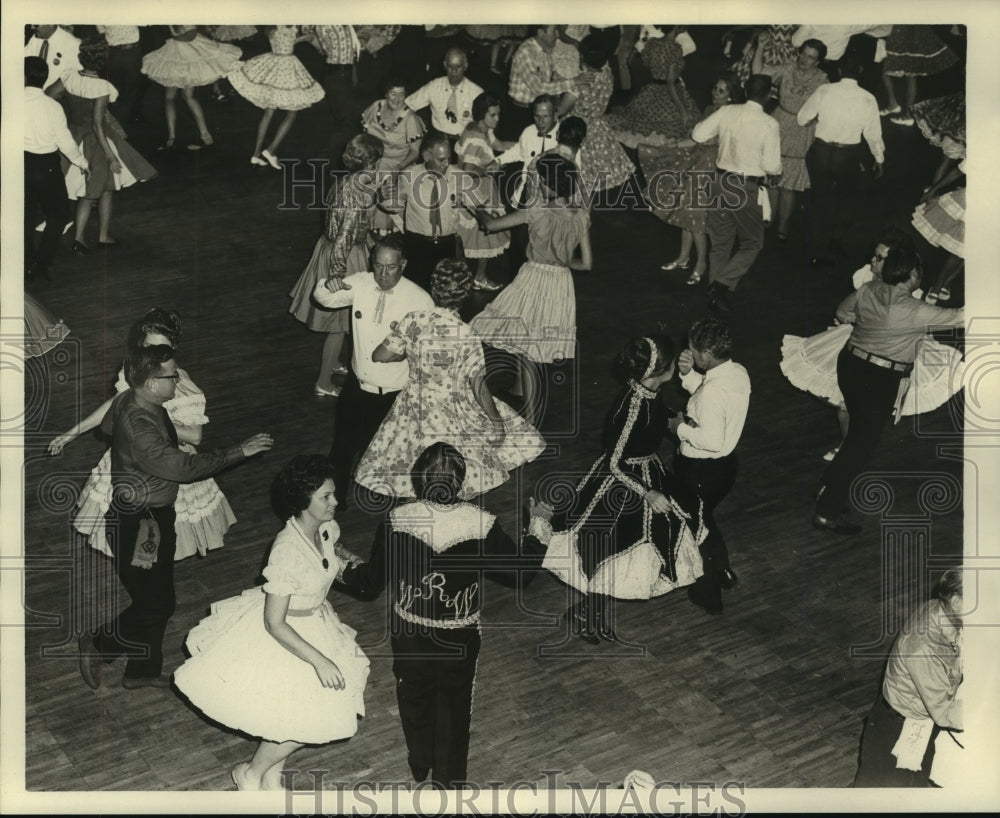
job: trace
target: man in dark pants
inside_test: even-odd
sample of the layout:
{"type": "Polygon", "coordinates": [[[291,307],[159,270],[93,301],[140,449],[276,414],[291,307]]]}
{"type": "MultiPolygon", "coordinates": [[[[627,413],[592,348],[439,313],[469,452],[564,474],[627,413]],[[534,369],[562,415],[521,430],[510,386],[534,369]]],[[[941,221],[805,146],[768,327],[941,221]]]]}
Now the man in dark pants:
{"type": "Polygon", "coordinates": [[[48,281],[48,270],[53,260],[59,239],[70,218],[68,198],[60,162],[60,151],[72,162],[88,174],[89,164],[68,129],[65,114],[61,105],[42,91],[50,71],[44,58],[34,56],[24,58],[25,105],[23,122],[24,132],[24,174],[25,194],[24,243],[26,282],[29,286],[48,281]],[[34,232],[39,207],[45,219],[45,227],[36,250],[34,232]]]}
{"type": "Polygon", "coordinates": [[[858,86],[858,80],[864,71],[864,65],[856,54],[848,51],[841,62],[841,78],[838,82],[821,86],[805,102],[797,115],[797,122],[803,126],[816,119],[815,139],[806,156],[810,182],[810,264],[815,267],[830,266],[836,257],[845,257],[847,253],[841,239],[851,234],[861,179],[861,165],[865,155],[862,138],[866,141],[874,159],[873,178],[881,178],[885,152],[877,101],[873,95],[858,86]]]}
{"type": "Polygon", "coordinates": [[[333,464],[336,498],[341,508],[346,505],[355,457],[367,448],[397,396],[408,380],[407,362],[377,363],[372,361],[372,353],[389,334],[392,324],[413,310],[430,309],[434,304],[427,293],[402,275],[408,263],[398,236],[387,236],[376,244],[372,257],[373,272],[365,272],[328,280],[315,291],[315,299],[328,309],[351,308],[353,344],[352,371],[337,402],[330,458],[333,464]]]}
{"type": "Polygon", "coordinates": [[[97,30],[105,36],[108,45],[107,56],[107,78],[119,93],[117,100],[109,105],[111,112],[119,122],[126,123],[131,121],[137,110],[138,89],[140,81],[145,78],[141,71],[143,53],[140,47],[140,32],[138,27],[133,25],[96,25],[97,30]]]}
{"type": "Polygon", "coordinates": [[[910,295],[920,284],[922,270],[919,256],[907,247],[890,248],[880,278],[864,285],[842,301],[836,312],[838,321],[855,325],[852,334],[837,360],[837,379],[850,419],[848,430],[843,443],[824,475],[812,524],[818,529],[841,534],[857,534],[862,527],[844,514],[851,484],[863,471],[898,403],[902,401],[901,383],[912,370],[918,344],[931,327],[964,326],[963,309],[948,309],[928,304],[910,295]]]}
{"type": "Polygon", "coordinates": [[[689,598],[711,614],[722,613],[721,589],[734,587],[738,580],[731,568],[725,541],[714,520],[714,510],[734,485],[738,468],[735,450],[744,426],[749,404],[750,382],[745,368],[731,360],[732,341],[728,328],[712,317],[694,323],[689,332],[689,347],[678,357],[678,369],[683,387],[692,393],[684,415],[671,419],[670,426],[680,441],[674,460],[674,471],[677,477],[700,496],[704,505],[703,512],[709,535],[700,548],[703,559],[703,575],[688,592],[689,598]]]}
{"type": "Polygon", "coordinates": [[[179,377],[171,346],[149,346],[128,354],[124,373],[131,389],[115,397],[103,421],[104,432],[111,435],[112,502],[104,519],[110,548],[114,555],[116,573],[131,598],[131,605],[102,627],[90,643],[86,632],[79,639],[80,669],[85,682],[93,689],[100,687],[101,661],[109,662],[122,654],[129,656],[122,683],[127,688],[169,686],[169,675],[162,674],[164,632],[175,605],[173,566],[176,541],[174,503],[179,483],[199,481],[231,464],[271,448],[273,442],[267,434],[257,434],[235,447],[191,454],[179,450],[177,434],[162,404],[173,398],[179,377]],[[149,529],[154,520],[158,535],[149,529]]]}
{"type": "Polygon", "coordinates": [[[352,27],[348,25],[318,25],[314,27],[315,40],[326,58],[323,85],[332,120],[331,145],[331,161],[334,168],[340,168],[342,155],[347,142],[357,130],[358,113],[355,92],[357,82],[356,65],[359,55],[360,45],[352,27]]]}

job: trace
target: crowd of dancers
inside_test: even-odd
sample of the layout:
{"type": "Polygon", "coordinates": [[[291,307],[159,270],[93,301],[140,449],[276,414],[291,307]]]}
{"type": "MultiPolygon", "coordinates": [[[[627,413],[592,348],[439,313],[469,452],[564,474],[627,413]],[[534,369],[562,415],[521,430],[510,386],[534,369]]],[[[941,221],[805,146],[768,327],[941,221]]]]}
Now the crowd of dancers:
{"type": "MultiPolygon", "coordinates": [[[[929,26],[772,26],[727,32],[725,43],[746,43],[711,85],[711,106],[701,111],[680,76],[695,41],[684,26],[276,26],[170,26],[165,42],[144,52],[138,27],[37,25],[25,45],[25,98],[38,114],[25,129],[25,283],[32,291],[46,286],[61,235],[73,228],[72,252],[87,256],[89,211],[98,210],[98,246],[110,249],[113,192],[156,177],[155,167],[129,145],[119,120],[135,117],[143,76],[163,87],[166,132],[157,152],[178,151],[177,91],[198,130],[189,151],[219,149],[195,89],[211,86],[218,99],[231,90],[262,111],[248,163],[281,170],[281,147],[299,112],[326,99],[332,116],[331,153],[338,169],[328,190],[324,230],[289,293],[294,317],[324,337],[314,394],[336,400],[330,456],[298,456],[275,479],[274,494],[287,522],[270,551],[265,585],[218,602],[186,639],[190,658],[171,675],[162,671],[162,635],[174,607],[172,561],[219,548],[236,517],[211,474],[272,446],[265,433],[225,450],[199,452],[206,397],[174,359],[182,336],[180,316],[157,306],[132,326],[115,396],[50,443],[51,454],[100,424],[113,442],[81,492],[74,528],[112,559],[132,606],[80,645],[81,673],[98,689],[108,661],[126,653],[125,687],[174,687],[211,719],[261,739],[252,759],[231,771],[239,790],[281,789],[283,763],[298,747],[350,737],[363,713],[369,661],[326,598],[335,579],[365,600],[388,592],[399,712],[412,776],[455,787],[466,778],[483,575],[512,586],[546,570],[578,592],[565,620],[583,642],[617,641],[614,599],[650,599],[680,588],[709,615],[723,613],[723,592],[739,583],[714,512],[738,478],[737,448],[751,397],[751,374],[736,361],[725,314],[741,306],[733,294],[763,248],[766,227],[788,242],[803,194],[811,201],[810,264],[820,268],[842,263],[863,172],[878,178],[886,160],[881,121],[919,129],[944,155],[912,212],[912,232],[950,255],[930,287],[912,236],[892,228],[873,237],[873,257],[852,277],[856,291],[831,308],[834,326],[814,338],[784,337],[780,366],[790,382],[836,406],[843,436],[819,489],[813,524],[826,534],[855,535],[862,529],[847,510],[849,485],[864,469],[887,423],[943,405],[961,385],[962,354],[930,336],[932,328],[963,326],[963,311],[943,308],[964,256],[964,96],[917,101],[917,78],[949,70],[960,59],[929,26]],[[594,266],[590,240],[594,197],[633,182],[640,173],[650,210],[681,233],[679,253],[661,268],[706,289],[712,315],[686,326],[682,350],[660,330],[625,340],[615,362],[622,386],[606,415],[601,451],[566,503],[531,497],[529,531],[516,542],[479,500],[544,451],[542,369],[578,354],[574,273],[594,266]],[[342,547],[333,513],[352,504],[385,512],[366,561],[342,547]],[[510,76],[506,95],[490,93],[468,78],[467,40],[490,47],[490,74],[510,76]],[[514,357],[516,375],[503,401],[490,390],[484,344],[514,357]],[[691,397],[682,413],[666,409],[659,391],[677,376],[691,397]],[[887,106],[858,84],[882,61],[887,106]],[[506,287],[489,276],[490,262],[508,255],[518,272],[506,287]],[[459,315],[473,290],[497,294],[468,322],[459,315]],[[413,60],[444,75],[412,88],[405,69],[413,60]],[[309,45],[325,65],[317,78],[295,54],[297,44],[309,45]],[[671,470],[657,454],[668,435],[678,443],[671,470]],[[517,140],[497,138],[502,118],[513,120],[517,140]],[[265,38],[270,50],[246,58],[237,42],[258,48],[265,38]],[[502,184],[510,165],[521,167],[516,186],[502,184]],[[900,76],[907,82],[904,105],[894,95],[900,76]],[[608,108],[617,88],[628,102],[608,108]]],[[[916,670],[876,702],[902,718],[961,728],[953,712],[941,722],[916,670]]],[[[44,354],[69,331],[28,294],[25,303],[25,354],[44,354]]],[[[961,676],[950,665],[941,694],[953,698],[961,676]]]]}

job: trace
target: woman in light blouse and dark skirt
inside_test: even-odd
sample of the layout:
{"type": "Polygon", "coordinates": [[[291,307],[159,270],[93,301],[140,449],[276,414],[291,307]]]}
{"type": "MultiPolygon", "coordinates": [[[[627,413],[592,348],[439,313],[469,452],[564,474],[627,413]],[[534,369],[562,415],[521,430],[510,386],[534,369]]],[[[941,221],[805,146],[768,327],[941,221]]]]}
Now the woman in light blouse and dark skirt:
{"type": "Polygon", "coordinates": [[[408,752],[409,767],[416,781],[431,780],[446,787],[456,787],[466,780],[473,689],[480,646],[481,585],[483,576],[511,588],[517,584],[518,568],[526,570],[525,580],[529,582],[539,567],[543,548],[531,537],[524,542],[532,554],[519,555],[517,544],[503,531],[493,514],[475,505],[458,501],[467,466],[458,449],[439,441],[421,452],[413,466],[412,477],[416,500],[394,508],[378,529],[369,561],[346,569],[342,581],[364,599],[376,599],[387,586],[391,596],[390,632],[399,711],[408,752]]]}

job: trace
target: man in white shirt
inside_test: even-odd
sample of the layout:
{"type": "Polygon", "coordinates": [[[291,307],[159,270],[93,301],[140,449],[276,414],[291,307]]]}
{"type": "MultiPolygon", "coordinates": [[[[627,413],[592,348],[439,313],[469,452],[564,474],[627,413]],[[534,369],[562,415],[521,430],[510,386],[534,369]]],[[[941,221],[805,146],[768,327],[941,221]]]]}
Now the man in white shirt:
{"type": "Polygon", "coordinates": [[[703,499],[704,515],[710,534],[701,546],[704,574],[687,593],[693,602],[714,615],[722,612],[721,588],[733,588],[739,580],[731,569],[725,541],[714,520],[714,509],[730,491],[736,479],[738,466],[735,449],[743,430],[748,410],[751,387],[746,368],[731,360],[732,341],[728,327],[712,317],[694,323],[689,332],[689,346],[677,359],[682,385],[691,395],[684,414],[671,419],[670,427],[680,441],[674,460],[674,474],[703,499]]]}
{"type": "Polygon", "coordinates": [[[444,258],[461,258],[463,254],[461,241],[458,235],[458,215],[463,195],[469,193],[477,181],[474,176],[464,173],[451,163],[452,152],[450,140],[444,133],[430,131],[421,142],[422,163],[400,172],[396,189],[379,207],[388,212],[403,212],[404,244],[408,261],[407,277],[425,289],[429,289],[430,275],[437,262],[444,258]]]}
{"type": "Polygon", "coordinates": [[[861,142],[863,137],[874,159],[873,178],[881,178],[885,150],[877,101],[874,96],[857,85],[863,69],[860,59],[848,51],[841,64],[842,79],[835,83],[821,86],[805,102],[797,115],[797,122],[803,126],[816,119],[815,139],[806,156],[811,188],[811,264],[819,268],[832,263],[832,255],[847,256],[840,237],[849,235],[854,221],[855,202],[858,196],[865,153],[861,142]]]}
{"type": "Polygon", "coordinates": [[[25,103],[23,122],[25,200],[24,233],[24,247],[27,285],[35,286],[49,282],[48,269],[52,262],[59,238],[70,218],[68,198],[60,162],[60,152],[86,173],[89,169],[89,164],[68,129],[63,107],[43,91],[49,72],[46,62],[36,55],[24,58],[25,103]],[[36,250],[33,227],[37,223],[36,206],[42,210],[46,225],[36,250]]]}
{"type": "Polygon", "coordinates": [[[142,54],[140,47],[140,33],[137,25],[96,25],[97,30],[104,35],[108,45],[107,58],[107,78],[119,92],[118,100],[108,106],[113,114],[122,124],[131,121],[134,116],[141,74],[142,54]]]}
{"type": "Polygon", "coordinates": [[[692,137],[695,142],[704,143],[718,136],[717,170],[713,206],[707,215],[707,231],[712,244],[709,259],[709,296],[711,307],[729,311],[729,295],[747,272],[763,246],[764,228],[762,207],[759,202],[762,186],[768,176],[779,175],[782,169],[778,122],[763,111],[770,94],[771,82],[769,75],[751,75],[747,85],[748,101],[742,105],[727,105],[694,126],[692,137]],[[738,236],[739,246],[735,254],[732,249],[738,236]]]}
{"type": "Polygon", "coordinates": [[[472,120],[472,103],[479,94],[483,93],[483,89],[464,75],[469,64],[465,52],[460,49],[452,48],[447,51],[443,65],[447,76],[432,80],[407,97],[406,103],[412,110],[417,111],[429,106],[431,114],[431,127],[450,136],[453,144],[472,120]]]}
{"type": "MultiPolygon", "coordinates": [[[[555,116],[556,102],[555,98],[547,94],[543,94],[534,99],[531,107],[534,123],[523,130],[517,142],[510,148],[499,155],[495,160],[498,165],[517,163],[523,163],[524,170],[543,153],[557,146],[559,124],[555,116]]],[[[520,197],[525,185],[525,175],[522,170],[511,201],[515,204],[520,203],[520,197]]]]}
{"type": "Polygon", "coordinates": [[[48,25],[32,24],[34,32],[25,47],[24,56],[38,56],[47,61],[49,69],[48,75],[44,88],[47,89],[68,72],[80,70],[79,55],[80,40],[69,32],[56,25],[48,25]]]}
{"type": "Polygon", "coordinates": [[[373,271],[321,280],[314,291],[315,300],[327,309],[350,307],[354,345],[351,372],[338,399],[334,421],[333,443],[329,455],[333,464],[336,495],[339,505],[344,509],[355,457],[367,448],[397,396],[408,380],[408,365],[406,361],[383,363],[372,362],[372,352],[389,335],[392,323],[400,320],[410,311],[433,308],[433,301],[425,291],[402,275],[407,264],[401,240],[391,235],[381,239],[375,246],[372,256],[373,271]]]}

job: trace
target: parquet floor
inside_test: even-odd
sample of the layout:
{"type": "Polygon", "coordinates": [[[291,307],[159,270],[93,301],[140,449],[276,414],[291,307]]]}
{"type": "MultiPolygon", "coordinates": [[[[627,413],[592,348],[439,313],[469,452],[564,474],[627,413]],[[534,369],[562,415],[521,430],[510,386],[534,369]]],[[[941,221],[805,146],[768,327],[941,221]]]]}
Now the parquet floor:
{"type": "MultiPolygon", "coordinates": [[[[801,237],[779,245],[771,234],[728,319],[736,340],[734,357],[749,369],[754,393],[740,449],[740,478],[718,512],[742,583],[726,595],[724,615],[710,618],[678,593],[651,602],[621,604],[619,630],[630,644],[592,648],[567,637],[558,620],[567,603],[567,588],[544,574],[522,594],[492,586],[487,589],[469,768],[478,782],[529,783],[556,785],[616,783],[635,766],[676,781],[738,781],[755,788],[842,787],[852,782],[863,716],[875,694],[890,636],[882,630],[927,591],[931,577],[962,554],[961,397],[924,417],[889,428],[869,467],[885,487],[886,508],[866,514],[862,536],[834,539],[810,528],[811,500],[837,432],[833,411],[787,384],[778,367],[782,334],[811,334],[824,328],[876,232],[890,217],[904,225],[939,157],[916,130],[886,126],[886,178],[866,189],[850,260],[834,272],[813,272],[801,237]],[[929,484],[945,485],[953,499],[931,511],[920,497],[929,484]],[[908,538],[904,556],[890,559],[896,531],[908,538]]],[[[99,694],[82,684],[75,659],[75,637],[123,602],[107,562],[70,533],[75,495],[104,449],[98,437],[85,436],[51,459],[44,444],[111,394],[128,324],[153,304],[177,309],[186,327],[178,358],[209,398],[203,448],[229,445],[261,429],[274,435],[274,451],[217,476],[239,519],[220,550],[176,564],[178,606],[165,641],[167,669],[183,661],[182,639],[212,603],[252,585],[280,523],[270,511],[266,489],[280,466],[297,453],[328,451],[334,403],[311,396],[322,338],[308,332],[287,313],[287,292],[311,254],[322,214],[302,207],[282,209],[282,175],[247,165],[257,114],[239,98],[222,107],[200,92],[218,146],[198,153],[158,154],[160,98],[155,87],[146,98],[147,123],[130,127],[132,143],[158,166],[160,178],[117,195],[114,231],[122,246],[87,258],[74,257],[64,242],[43,303],[73,330],[69,340],[27,373],[24,471],[26,786],[29,791],[207,791],[232,789],[228,768],[251,755],[253,742],[205,721],[172,691],[123,690],[114,664],[99,694]]],[[[520,511],[537,480],[560,473],[572,477],[598,456],[601,420],[615,388],[608,367],[620,343],[661,323],[677,340],[706,310],[704,292],[658,269],[675,251],[680,236],[640,209],[593,213],[594,270],[576,278],[580,355],[550,377],[550,405],[543,430],[552,444],[545,454],[483,500],[510,532],[521,529],[520,511]]],[[[291,767],[328,771],[323,787],[341,782],[409,780],[384,631],[385,601],[365,604],[333,592],[332,602],[372,658],[366,717],[351,741],[301,750],[291,767]]],[[[291,159],[323,155],[328,125],[323,105],[303,113],[280,153],[291,159]]],[[[338,517],[348,545],[366,554],[377,521],[355,508],[338,517]]],[[[181,138],[193,126],[181,109],[181,138]]],[[[928,249],[930,270],[941,259],[928,249]]],[[[683,404],[677,389],[667,399],[683,404]]]]}

